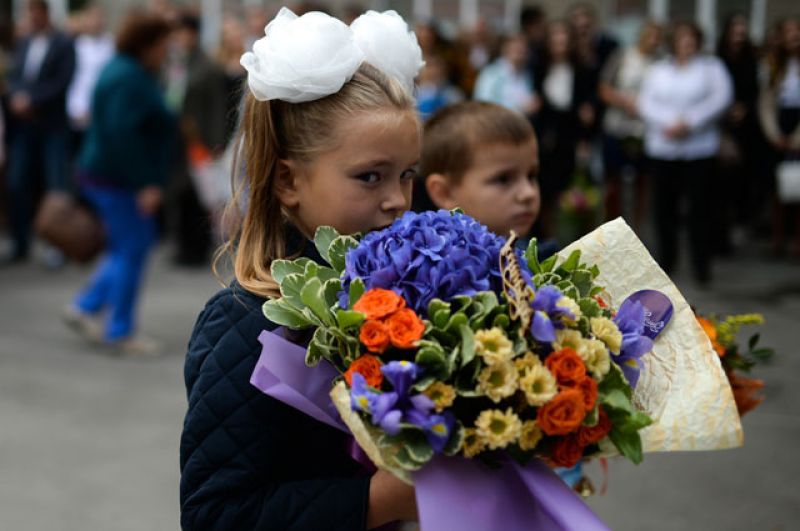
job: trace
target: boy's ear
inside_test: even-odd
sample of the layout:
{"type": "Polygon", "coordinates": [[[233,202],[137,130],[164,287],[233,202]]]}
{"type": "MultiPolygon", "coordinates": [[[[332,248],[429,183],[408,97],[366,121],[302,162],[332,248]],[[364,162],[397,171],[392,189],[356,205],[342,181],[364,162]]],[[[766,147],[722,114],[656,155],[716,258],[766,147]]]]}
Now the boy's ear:
{"type": "Polygon", "coordinates": [[[288,160],[277,160],[277,169],[275,173],[275,181],[274,190],[279,200],[283,207],[291,209],[297,206],[299,202],[299,197],[297,187],[297,179],[298,167],[295,162],[288,160]]]}
{"type": "Polygon", "coordinates": [[[432,202],[439,208],[449,210],[458,206],[453,195],[453,188],[448,177],[439,173],[431,173],[425,181],[426,190],[432,202]]]}

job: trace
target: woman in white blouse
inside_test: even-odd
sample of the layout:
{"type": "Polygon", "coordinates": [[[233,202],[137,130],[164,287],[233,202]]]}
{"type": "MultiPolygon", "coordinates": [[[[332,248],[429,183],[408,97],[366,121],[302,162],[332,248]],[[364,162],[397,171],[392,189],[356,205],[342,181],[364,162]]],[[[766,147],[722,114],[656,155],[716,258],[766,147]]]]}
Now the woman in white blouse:
{"type": "Polygon", "coordinates": [[[720,145],[720,118],[731,103],[732,93],[731,82],[723,64],[715,57],[700,53],[703,38],[700,29],[692,23],[680,23],[675,26],[670,40],[671,56],[655,64],[649,71],[644,80],[638,103],[640,114],[645,124],[645,152],[652,162],[651,172],[653,177],[655,197],[655,224],[658,241],[658,261],[668,274],[673,270],[678,258],[678,238],[681,222],[680,210],[682,199],[688,194],[688,225],[693,271],[696,280],[701,284],[707,284],[711,279],[711,238],[714,220],[713,187],[714,160],[720,145]]]}

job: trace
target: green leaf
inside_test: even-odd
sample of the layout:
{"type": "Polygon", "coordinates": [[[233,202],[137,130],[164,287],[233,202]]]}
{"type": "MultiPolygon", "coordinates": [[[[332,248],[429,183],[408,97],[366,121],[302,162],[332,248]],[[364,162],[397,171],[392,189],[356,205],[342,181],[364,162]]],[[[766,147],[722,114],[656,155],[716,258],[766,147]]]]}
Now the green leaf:
{"type": "Polygon", "coordinates": [[[589,269],[593,279],[599,276],[600,272],[599,267],[596,265],[592,265],[589,269]]]}
{"type": "Polygon", "coordinates": [[[302,257],[295,260],[291,260],[277,259],[272,262],[270,268],[271,274],[274,280],[279,284],[283,282],[286,276],[290,274],[303,274],[305,269],[305,265],[310,259],[302,257]]]}
{"type": "Polygon", "coordinates": [[[325,280],[323,287],[323,295],[328,308],[332,308],[338,304],[338,294],[342,291],[341,282],[342,281],[337,278],[325,280]]]}
{"type": "Polygon", "coordinates": [[[758,342],[760,337],[760,333],[757,333],[750,337],[750,338],[748,342],[748,350],[752,351],[755,347],[758,342]]]}
{"type": "Polygon", "coordinates": [[[319,278],[314,277],[308,280],[306,284],[302,289],[300,294],[302,302],[327,326],[332,326],[333,322],[332,313],[325,300],[322,284],[319,278]]]}
{"type": "Polygon", "coordinates": [[[609,394],[615,390],[620,390],[629,400],[632,395],[632,391],[620,369],[612,361],[610,370],[608,373],[599,384],[598,389],[601,395],[605,394],[609,394]]]}
{"type": "Polygon", "coordinates": [[[345,256],[348,251],[358,246],[358,242],[353,236],[338,236],[330,245],[328,253],[329,255],[329,263],[340,275],[344,272],[345,266],[345,256]]]}
{"type": "Polygon", "coordinates": [[[531,238],[525,253],[525,257],[529,268],[533,274],[537,274],[541,272],[541,267],[538,258],[538,243],[536,238],[531,238]]]}
{"type": "Polygon", "coordinates": [[[558,257],[557,255],[553,255],[540,264],[540,269],[542,273],[546,273],[552,271],[556,263],[558,257]]]}
{"type": "Polygon", "coordinates": [[[469,397],[479,396],[480,393],[477,390],[477,380],[480,369],[480,364],[479,360],[475,359],[457,374],[454,383],[457,393],[462,396],[469,397]]]}
{"type": "Polygon", "coordinates": [[[578,266],[580,261],[581,251],[579,250],[574,250],[568,257],[564,262],[559,265],[558,269],[563,271],[570,272],[574,271],[578,266]]]}
{"type": "Polygon", "coordinates": [[[276,324],[293,329],[301,329],[309,327],[312,323],[308,321],[301,311],[291,305],[284,299],[271,299],[264,303],[262,309],[266,318],[276,324]]]}
{"type": "Polygon", "coordinates": [[[452,315],[444,329],[445,333],[446,332],[458,333],[461,327],[468,324],[468,319],[465,313],[460,311],[452,315]]]}
{"type": "Polygon", "coordinates": [[[602,396],[601,400],[604,406],[624,411],[632,414],[634,411],[630,398],[620,389],[615,389],[610,392],[602,396]]]}
{"type": "Polygon", "coordinates": [[[331,261],[329,255],[330,246],[333,241],[341,235],[333,227],[327,226],[322,226],[317,229],[314,238],[315,246],[321,257],[325,259],[330,265],[331,261]]]}
{"type": "Polygon", "coordinates": [[[641,439],[639,433],[635,431],[612,429],[608,436],[620,453],[637,465],[641,462],[643,457],[641,439]]]}
{"type": "Polygon", "coordinates": [[[292,305],[298,308],[302,308],[304,304],[301,298],[301,292],[306,282],[303,274],[292,273],[286,276],[280,286],[281,295],[285,299],[292,305]]]}
{"type": "Polygon", "coordinates": [[[403,431],[403,437],[405,444],[405,448],[408,452],[409,456],[415,461],[419,463],[424,463],[428,461],[433,457],[434,453],[424,434],[418,431],[403,431]]]}
{"type": "Polygon", "coordinates": [[[344,329],[352,328],[360,326],[365,321],[365,315],[360,312],[349,310],[337,310],[336,315],[337,321],[339,328],[344,329]]]}
{"type": "Polygon", "coordinates": [[[420,469],[424,463],[421,463],[413,459],[405,446],[404,445],[394,456],[394,457],[398,465],[404,469],[410,471],[415,471],[420,469]]]}
{"type": "Polygon", "coordinates": [[[320,361],[326,357],[326,350],[324,347],[325,341],[323,337],[322,329],[318,328],[315,332],[313,337],[306,352],[305,362],[307,366],[312,367],[317,365],[320,361]]]}
{"type": "Polygon", "coordinates": [[[575,270],[572,275],[572,281],[579,293],[581,297],[586,297],[588,296],[592,286],[592,282],[593,278],[591,273],[587,270],[575,270]]]}
{"type": "Polygon", "coordinates": [[[349,289],[349,303],[350,309],[361,297],[365,291],[365,286],[361,278],[356,277],[356,278],[352,280],[349,289]]]}
{"type": "Polygon", "coordinates": [[[444,448],[443,453],[448,456],[453,456],[457,454],[461,448],[465,437],[465,431],[463,425],[457,421],[454,426],[451,436],[444,448]]]}
{"type": "Polygon", "coordinates": [[[428,315],[432,316],[439,311],[446,310],[449,314],[451,306],[450,304],[440,299],[435,298],[429,303],[428,310],[428,315]]]}
{"type": "Polygon", "coordinates": [[[581,298],[578,302],[581,312],[585,316],[589,318],[594,317],[601,317],[601,307],[594,299],[587,297],[584,298],[581,298]]]}
{"type": "Polygon", "coordinates": [[[462,368],[469,364],[475,358],[475,341],[474,334],[471,328],[465,325],[460,328],[461,338],[461,366],[462,368]]]}
{"type": "Polygon", "coordinates": [[[438,379],[444,380],[449,377],[447,361],[443,351],[428,347],[423,347],[418,352],[415,358],[415,363],[425,369],[425,373],[433,376],[438,379]]]}
{"type": "Polygon", "coordinates": [[[591,427],[597,425],[599,418],[599,409],[596,405],[590,412],[585,415],[582,425],[591,427]]]}
{"type": "Polygon", "coordinates": [[[510,326],[511,322],[509,316],[504,314],[498,314],[494,319],[492,325],[494,327],[498,327],[505,330],[510,326]]]}

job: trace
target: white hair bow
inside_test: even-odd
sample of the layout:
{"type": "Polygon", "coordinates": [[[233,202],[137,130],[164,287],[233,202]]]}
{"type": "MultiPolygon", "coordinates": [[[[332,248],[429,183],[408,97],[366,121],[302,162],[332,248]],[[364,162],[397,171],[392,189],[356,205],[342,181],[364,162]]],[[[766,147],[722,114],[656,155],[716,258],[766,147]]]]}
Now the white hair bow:
{"type": "Polygon", "coordinates": [[[413,81],[423,64],[422,53],[416,38],[402,18],[394,11],[378,12],[370,11],[359,17],[349,27],[337,19],[320,12],[310,12],[300,17],[284,7],[265,28],[265,36],[254,43],[253,50],[242,55],[241,63],[248,73],[248,84],[256,99],[263,101],[277,99],[293,103],[316,100],[337,92],[351,79],[364,60],[399,80],[409,91],[413,89],[413,81]]]}

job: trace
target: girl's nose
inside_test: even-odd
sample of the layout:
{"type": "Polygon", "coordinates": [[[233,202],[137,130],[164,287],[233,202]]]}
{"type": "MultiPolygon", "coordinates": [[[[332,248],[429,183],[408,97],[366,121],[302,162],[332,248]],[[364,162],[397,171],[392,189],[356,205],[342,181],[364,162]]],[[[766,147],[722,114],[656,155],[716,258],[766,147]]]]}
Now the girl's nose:
{"type": "Polygon", "coordinates": [[[407,210],[410,206],[410,201],[412,185],[412,181],[406,181],[398,180],[387,187],[386,194],[381,204],[381,210],[392,213],[398,215],[407,210]]]}

